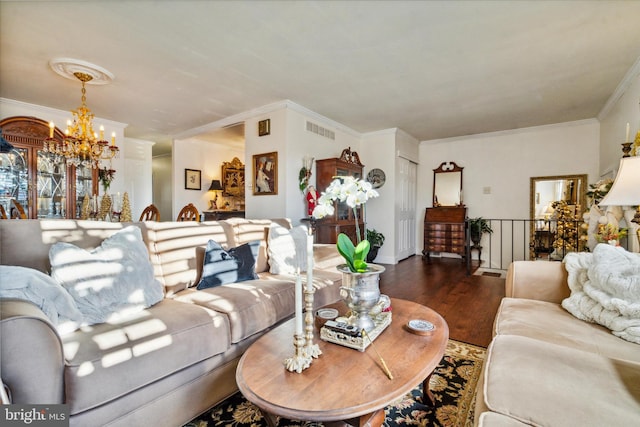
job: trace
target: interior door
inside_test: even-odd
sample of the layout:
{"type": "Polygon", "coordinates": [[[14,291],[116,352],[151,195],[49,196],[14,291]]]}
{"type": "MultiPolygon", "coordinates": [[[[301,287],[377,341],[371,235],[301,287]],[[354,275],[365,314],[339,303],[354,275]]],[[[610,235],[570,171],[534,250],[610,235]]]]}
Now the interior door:
{"type": "Polygon", "coordinates": [[[396,161],[397,180],[396,178],[396,217],[397,219],[395,233],[396,237],[396,253],[399,261],[408,257],[416,254],[416,206],[417,164],[407,159],[397,156],[396,161]]]}

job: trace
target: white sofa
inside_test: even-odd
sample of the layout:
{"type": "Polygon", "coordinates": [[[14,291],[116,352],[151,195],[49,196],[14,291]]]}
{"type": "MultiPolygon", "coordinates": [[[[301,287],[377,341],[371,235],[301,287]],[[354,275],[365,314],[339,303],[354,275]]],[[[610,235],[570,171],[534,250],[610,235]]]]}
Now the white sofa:
{"type": "MultiPolygon", "coordinates": [[[[115,322],[98,324],[61,335],[43,312],[35,305],[24,300],[8,299],[0,300],[0,373],[13,403],[36,404],[68,404],[71,426],[130,426],[139,425],[172,426],[181,425],[236,392],[235,371],[237,363],[244,350],[262,334],[291,317],[294,312],[294,276],[270,274],[266,252],[265,231],[273,221],[235,218],[216,222],[154,222],[134,223],[141,231],[155,275],[164,287],[165,297],[157,304],[115,322]],[[195,289],[199,261],[196,255],[212,238],[225,247],[235,247],[254,240],[262,240],[261,250],[256,267],[259,279],[233,283],[202,290],[195,289]]],[[[0,225],[0,264],[27,267],[49,273],[49,249],[54,243],[64,241],[85,249],[93,249],[128,224],[69,220],[1,220],[0,225]]],[[[316,308],[339,300],[340,275],[335,268],[342,260],[334,245],[315,245],[314,283],[316,308]]],[[[273,220],[289,228],[289,220],[273,220]]]]}
{"type": "Polygon", "coordinates": [[[508,269],[506,284],[506,296],[502,301],[495,319],[493,340],[488,348],[483,374],[477,389],[475,424],[481,426],[625,426],[640,425],[640,345],[614,336],[606,327],[577,319],[560,305],[570,294],[567,271],[563,263],[548,261],[516,261],[508,269]]]}

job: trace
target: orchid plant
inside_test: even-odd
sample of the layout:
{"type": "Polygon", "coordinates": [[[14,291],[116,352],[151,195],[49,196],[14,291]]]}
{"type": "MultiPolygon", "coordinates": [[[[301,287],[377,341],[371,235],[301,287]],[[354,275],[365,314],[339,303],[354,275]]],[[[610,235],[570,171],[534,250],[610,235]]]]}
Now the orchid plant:
{"type": "Polygon", "coordinates": [[[346,204],[353,210],[354,214],[356,230],[356,244],[354,245],[350,238],[344,233],[340,233],[337,240],[337,249],[346,261],[350,271],[361,273],[367,271],[367,265],[366,261],[367,255],[370,249],[370,243],[367,239],[361,240],[361,236],[357,212],[358,207],[362,206],[364,208],[365,203],[371,198],[379,197],[379,193],[375,190],[370,183],[361,179],[350,176],[343,177],[335,177],[325,191],[321,193],[316,206],[313,211],[312,216],[318,220],[328,215],[333,215],[335,209],[334,204],[335,200],[346,204]]]}

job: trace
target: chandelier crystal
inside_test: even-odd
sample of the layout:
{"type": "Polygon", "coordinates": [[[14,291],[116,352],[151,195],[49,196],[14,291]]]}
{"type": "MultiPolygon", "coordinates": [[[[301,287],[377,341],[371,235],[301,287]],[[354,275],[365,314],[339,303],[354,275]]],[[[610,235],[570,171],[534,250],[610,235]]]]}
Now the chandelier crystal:
{"type": "Polygon", "coordinates": [[[100,125],[99,134],[94,131],[92,122],[94,115],[86,104],[86,91],[85,84],[94,78],[89,74],[77,71],[72,74],[82,83],[82,105],[76,110],[72,111],[74,121],[68,120],[64,139],[60,142],[54,138],[55,123],[50,122],[50,131],[49,138],[45,139],[43,145],[43,151],[52,155],[56,161],[65,163],[69,165],[89,167],[96,169],[100,169],[100,162],[110,160],[118,155],[119,149],[115,144],[115,131],[111,137],[111,144],[104,139],[104,127],[100,125]]]}

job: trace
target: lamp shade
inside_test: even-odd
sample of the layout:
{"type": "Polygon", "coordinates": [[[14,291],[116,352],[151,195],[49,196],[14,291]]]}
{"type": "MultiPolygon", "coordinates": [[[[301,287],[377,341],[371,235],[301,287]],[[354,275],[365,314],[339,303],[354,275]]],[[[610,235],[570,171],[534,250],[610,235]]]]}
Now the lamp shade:
{"type": "Polygon", "coordinates": [[[598,205],[604,206],[631,206],[640,205],[640,156],[622,158],[620,162],[620,166],[611,189],[598,205]]]}
{"type": "Polygon", "coordinates": [[[221,181],[219,180],[212,180],[211,184],[208,190],[209,191],[222,190],[221,181]]]}

